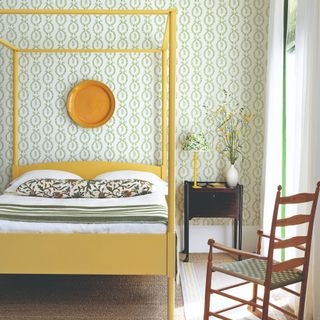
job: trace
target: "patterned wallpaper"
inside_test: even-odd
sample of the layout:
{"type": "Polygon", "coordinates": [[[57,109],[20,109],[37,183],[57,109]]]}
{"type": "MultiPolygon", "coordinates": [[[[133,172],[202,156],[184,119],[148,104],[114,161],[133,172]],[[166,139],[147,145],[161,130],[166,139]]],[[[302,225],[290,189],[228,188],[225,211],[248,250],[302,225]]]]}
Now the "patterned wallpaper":
{"type": "MultiPolygon", "coordinates": [[[[159,54],[35,54],[21,54],[19,83],[20,159],[23,164],[42,161],[105,160],[157,163],[161,160],[160,142],[161,74],[159,54]],[[95,79],[105,82],[114,92],[117,102],[115,115],[106,125],[95,129],[84,129],[76,126],[67,116],[65,103],[68,92],[75,84],[84,79],[95,79]]],[[[236,165],[240,173],[240,181],[244,186],[244,225],[259,225],[261,172],[262,168],[264,120],[264,95],[267,41],[268,0],[180,0],[139,1],[111,0],[84,0],[80,1],[54,0],[49,1],[31,0],[18,1],[4,0],[0,4],[0,8],[91,9],[161,9],[176,7],[178,11],[177,22],[177,208],[177,215],[181,224],[183,205],[183,180],[193,178],[192,154],[181,150],[183,140],[189,131],[207,131],[212,150],[199,155],[198,170],[200,179],[221,180],[228,163],[215,149],[216,139],[214,130],[206,120],[204,104],[212,106],[222,102],[224,95],[223,90],[227,90],[243,105],[248,107],[255,115],[250,132],[243,148],[243,155],[236,165]]],[[[158,17],[136,19],[131,17],[108,18],[104,17],[59,17],[35,16],[23,17],[1,16],[0,21],[0,35],[20,46],[73,47],[79,46],[110,47],[116,42],[117,47],[124,48],[131,46],[149,48],[161,42],[163,19],[158,17]]],[[[12,138],[11,134],[12,116],[12,61],[10,49],[0,48],[0,129],[1,133],[0,148],[0,190],[4,188],[9,179],[12,156],[12,138]]],[[[227,223],[218,219],[193,220],[193,224],[227,223]]]]}

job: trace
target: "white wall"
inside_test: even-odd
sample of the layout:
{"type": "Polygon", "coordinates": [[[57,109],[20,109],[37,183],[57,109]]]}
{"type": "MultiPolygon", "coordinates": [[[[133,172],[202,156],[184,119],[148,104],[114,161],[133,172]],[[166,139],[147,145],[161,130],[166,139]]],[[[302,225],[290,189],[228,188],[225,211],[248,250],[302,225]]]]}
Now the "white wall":
{"type": "MultiPolygon", "coordinates": [[[[194,225],[190,225],[189,242],[190,253],[208,252],[208,247],[207,242],[209,238],[212,238],[218,242],[229,246],[233,246],[232,238],[233,240],[233,227],[230,225],[212,225],[208,226],[194,225]]],[[[242,249],[246,251],[253,252],[255,251],[257,226],[243,226],[242,233],[242,249]]],[[[177,227],[177,233],[178,239],[177,243],[178,247],[178,251],[181,252],[184,248],[184,232],[183,227],[177,227]]]]}

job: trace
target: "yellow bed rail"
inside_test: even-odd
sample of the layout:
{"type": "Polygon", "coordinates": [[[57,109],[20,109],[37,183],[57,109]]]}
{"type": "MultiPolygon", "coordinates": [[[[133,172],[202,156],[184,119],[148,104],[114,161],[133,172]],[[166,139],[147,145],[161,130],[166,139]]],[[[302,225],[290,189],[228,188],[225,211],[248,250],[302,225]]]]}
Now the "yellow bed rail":
{"type": "Polygon", "coordinates": [[[71,14],[78,15],[167,15],[171,12],[177,9],[159,10],[137,10],[131,9],[127,10],[123,9],[124,10],[95,9],[89,10],[91,9],[0,9],[0,14],[21,14],[19,15],[28,14],[42,14],[49,15],[47,14],[64,15],[73,15],[71,14]]]}

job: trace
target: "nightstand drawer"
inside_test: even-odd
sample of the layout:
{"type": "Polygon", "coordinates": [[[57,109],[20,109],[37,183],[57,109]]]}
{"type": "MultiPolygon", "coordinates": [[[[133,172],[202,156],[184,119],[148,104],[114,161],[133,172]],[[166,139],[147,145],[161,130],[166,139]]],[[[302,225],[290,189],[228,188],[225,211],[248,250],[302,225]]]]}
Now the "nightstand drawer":
{"type": "Polygon", "coordinates": [[[189,204],[190,216],[195,217],[223,217],[238,218],[239,214],[239,197],[237,192],[225,192],[203,191],[196,191],[190,193],[190,202],[189,204]]]}

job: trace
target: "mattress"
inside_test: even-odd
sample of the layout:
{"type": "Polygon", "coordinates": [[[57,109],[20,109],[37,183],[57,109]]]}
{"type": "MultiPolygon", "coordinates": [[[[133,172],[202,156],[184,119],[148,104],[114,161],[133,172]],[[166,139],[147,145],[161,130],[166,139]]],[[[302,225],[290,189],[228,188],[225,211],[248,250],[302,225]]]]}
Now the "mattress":
{"type": "MultiPolygon", "coordinates": [[[[120,222],[113,220],[112,222],[86,223],[76,222],[78,223],[56,221],[52,222],[32,221],[23,221],[11,220],[9,216],[5,219],[0,219],[0,233],[7,233],[27,232],[32,233],[110,233],[159,234],[166,233],[167,227],[163,220],[161,222],[153,221],[136,221],[128,223],[124,220],[120,222]]],[[[102,208],[106,209],[116,207],[122,207],[127,208],[143,206],[143,207],[154,206],[165,208],[167,213],[167,205],[165,197],[162,193],[152,193],[147,195],[125,198],[99,199],[54,199],[25,196],[21,196],[14,194],[4,194],[0,196],[0,206],[9,207],[18,207],[20,212],[23,212],[23,207],[34,208],[38,210],[43,207],[50,206],[65,208],[72,207],[88,208],[88,211],[98,208],[102,208]]]]}

